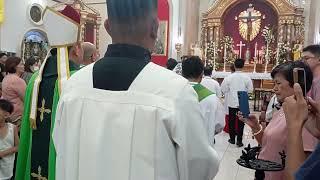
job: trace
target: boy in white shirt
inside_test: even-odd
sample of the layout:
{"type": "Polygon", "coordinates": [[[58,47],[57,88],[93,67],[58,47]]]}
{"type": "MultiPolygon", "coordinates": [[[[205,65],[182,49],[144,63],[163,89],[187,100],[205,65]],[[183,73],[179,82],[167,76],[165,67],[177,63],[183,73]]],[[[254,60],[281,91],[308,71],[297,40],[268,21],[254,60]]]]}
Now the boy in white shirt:
{"type": "Polygon", "coordinates": [[[228,98],[226,102],[229,109],[229,119],[228,123],[229,127],[229,131],[230,139],[227,141],[231,144],[235,144],[235,138],[237,135],[237,144],[238,148],[243,146],[242,140],[243,136],[244,123],[240,121],[238,123],[238,132],[236,133],[235,125],[237,113],[238,113],[239,109],[238,91],[245,91],[249,93],[253,92],[253,84],[251,78],[247,75],[241,72],[244,66],[244,60],[242,59],[236,59],[234,63],[235,71],[235,72],[226,77],[222,83],[221,88],[223,93],[228,96],[228,98]]]}
{"type": "Polygon", "coordinates": [[[204,76],[201,82],[201,85],[205,86],[208,89],[212,92],[216,94],[217,96],[217,97],[221,98],[222,96],[221,87],[220,89],[220,84],[215,80],[211,78],[212,74],[213,68],[212,66],[206,66],[204,69],[204,76]]]}

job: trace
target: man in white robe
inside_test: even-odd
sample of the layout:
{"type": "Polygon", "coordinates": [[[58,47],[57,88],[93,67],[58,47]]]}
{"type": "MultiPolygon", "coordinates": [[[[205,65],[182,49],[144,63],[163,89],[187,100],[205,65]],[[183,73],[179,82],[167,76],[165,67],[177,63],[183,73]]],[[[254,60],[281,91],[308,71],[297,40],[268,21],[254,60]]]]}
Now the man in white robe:
{"type": "Polygon", "coordinates": [[[190,83],[196,91],[200,105],[200,108],[204,117],[204,123],[207,130],[209,141],[212,146],[214,145],[214,135],[220,133],[223,129],[225,125],[224,108],[220,100],[216,95],[216,94],[211,91],[200,83],[202,79],[204,70],[204,66],[201,60],[198,56],[192,56],[182,62],[182,73],[184,77],[188,79],[190,83]]]}
{"type": "Polygon", "coordinates": [[[217,97],[222,98],[222,93],[221,88],[219,82],[213,79],[212,79],[211,75],[212,76],[213,67],[211,66],[206,66],[204,69],[204,76],[201,82],[201,85],[205,86],[207,88],[212,92],[216,94],[217,97]]]}
{"type": "Polygon", "coordinates": [[[172,72],[150,62],[151,56],[150,52],[157,38],[158,21],[157,16],[157,0],[137,0],[133,1],[121,0],[107,0],[108,18],[105,23],[105,27],[112,38],[113,44],[109,45],[104,58],[82,69],[71,78],[63,90],[57,110],[55,128],[53,134],[54,143],[57,152],[56,179],[63,180],[182,180],[211,180],[217,174],[219,162],[216,151],[210,146],[203,122],[203,117],[200,110],[196,93],[188,83],[188,81],[172,72]]]}

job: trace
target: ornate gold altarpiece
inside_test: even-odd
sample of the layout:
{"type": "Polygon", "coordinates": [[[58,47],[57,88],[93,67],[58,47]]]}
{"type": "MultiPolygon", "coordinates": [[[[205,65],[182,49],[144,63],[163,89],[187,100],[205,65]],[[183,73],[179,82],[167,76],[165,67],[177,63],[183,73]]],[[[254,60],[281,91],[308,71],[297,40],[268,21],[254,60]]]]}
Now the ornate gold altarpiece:
{"type": "MultiPolygon", "coordinates": [[[[278,41],[281,42],[294,43],[298,35],[300,39],[305,39],[300,37],[304,35],[304,24],[303,9],[298,8],[293,5],[287,0],[265,0],[264,2],[270,5],[277,13],[278,17],[278,41]]],[[[202,45],[206,44],[211,41],[219,42],[224,36],[223,21],[225,13],[231,8],[244,1],[242,0],[218,0],[207,12],[203,14],[202,24],[201,37],[202,45]]]]}
{"type": "Polygon", "coordinates": [[[99,31],[101,23],[101,16],[99,12],[95,9],[89,6],[81,0],[75,0],[75,1],[72,5],[75,9],[79,11],[81,18],[81,40],[82,42],[85,41],[85,37],[87,26],[88,25],[93,25],[94,29],[94,40],[93,44],[95,44],[98,50],[99,48],[99,31]]]}

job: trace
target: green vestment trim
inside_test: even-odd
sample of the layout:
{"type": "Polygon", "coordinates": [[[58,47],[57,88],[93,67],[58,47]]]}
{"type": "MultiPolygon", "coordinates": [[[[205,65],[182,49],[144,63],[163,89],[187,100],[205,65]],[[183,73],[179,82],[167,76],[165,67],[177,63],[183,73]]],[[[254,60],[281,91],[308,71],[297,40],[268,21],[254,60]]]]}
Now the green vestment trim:
{"type": "Polygon", "coordinates": [[[208,89],[202,85],[198,83],[198,84],[193,85],[193,87],[196,92],[197,93],[199,102],[200,102],[207,97],[215,93],[212,92],[208,89]]]}
{"type": "MultiPolygon", "coordinates": [[[[24,111],[20,132],[20,140],[16,172],[15,176],[15,180],[30,180],[31,170],[31,161],[32,139],[32,134],[33,130],[30,124],[30,113],[31,99],[35,80],[39,74],[36,72],[31,78],[26,89],[25,97],[24,104],[25,102],[24,111]]],[[[55,84],[53,100],[51,117],[50,138],[49,150],[48,165],[48,180],[55,180],[56,153],[54,145],[52,139],[52,135],[54,127],[56,111],[59,100],[58,81],[56,81],[55,84]]],[[[71,75],[77,71],[71,71],[71,75]]]]}

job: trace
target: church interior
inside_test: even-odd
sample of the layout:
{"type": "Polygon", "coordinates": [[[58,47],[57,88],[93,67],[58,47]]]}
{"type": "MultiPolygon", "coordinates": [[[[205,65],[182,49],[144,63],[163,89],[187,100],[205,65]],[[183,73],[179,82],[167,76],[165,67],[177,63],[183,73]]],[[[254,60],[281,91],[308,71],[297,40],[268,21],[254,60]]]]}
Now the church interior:
{"type": "MultiPolygon", "coordinates": [[[[221,84],[225,78],[231,74],[231,68],[238,57],[245,61],[243,72],[252,79],[254,91],[250,95],[250,110],[259,117],[260,112],[265,110],[272,96],[274,83],[271,76],[271,71],[277,66],[289,61],[297,61],[301,59],[304,47],[314,44],[320,44],[320,0],[158,0],[158,12],[159,28],[151,59],[155,64],[165,67],[169,58],[173,58],[179,63],[191,56],[199,56],[205,66],[211,66],[213,70],[211,77],[221,84]]],[[[72,6],[80,15],[80,42],[91,42],[97,48],[97,57],[103,58],[109,45],[113,42],[103,25],[107,17],[106,0],[0,0],[0,52],[12,56],[21,57],[22,61],[32,57],[41,64],[46,58],[51,48],[46,31],[43,24],[43,14],[47,7],[55,7],[63,3],[72,6]]],[[[227,132],[223,132],[215,136],[215,149],[218,153],[220,161],[220,169],[214,180],[245,180],[254,179],[255,171],[240,165],[236,162],[242,154],[243,150],[227,143],[229,136],[227,132]]],[[[257,142],[253,139],[249,127],[245,125],[243,143],[246,145],[257,146],[257,142]]]]}

